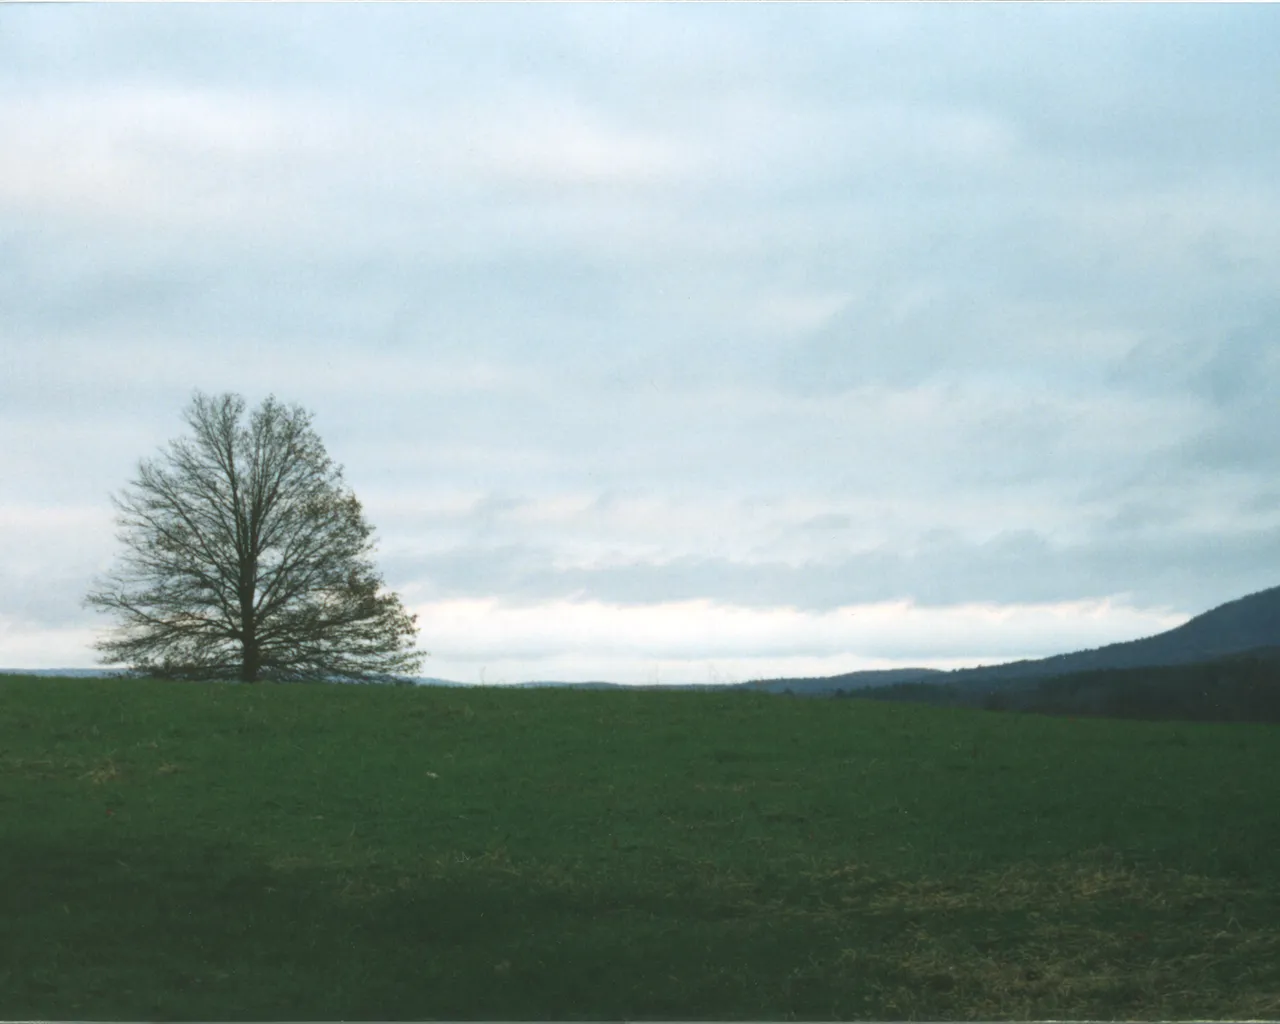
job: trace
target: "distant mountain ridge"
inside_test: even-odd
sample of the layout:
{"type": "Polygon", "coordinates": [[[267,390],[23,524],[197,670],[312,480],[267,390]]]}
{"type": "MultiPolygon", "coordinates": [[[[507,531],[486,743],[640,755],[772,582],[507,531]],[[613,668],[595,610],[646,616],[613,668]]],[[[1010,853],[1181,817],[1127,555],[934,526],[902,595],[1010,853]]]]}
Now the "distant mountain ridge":
{"type": "Polygon", "coordinates": [[[1185,665],[1266,648],[1280,647],[1280,587],[1273,587],[1217,606],[1164,633],[1096,648],[1037,659],[948,671],[921,668],[863,671],[828,677],[761,680],[739,686],[800,695],[825,695],[852,690],[921,682],[960,688],[1016,688],[1036,685],[1044,679],[1086,671],[1185,665]]]}
{"type": "MultiPolygon", "coordinates": [[[[948,671],[925,668],[905,668],[857,671],[833,676],[765,679],[739,683],[620,684],[601,681],[573,683],[553,681],[536,681],[506,684],[519,687],[553,687],[587,689],[688,690],[748,690],[809,696],[828,696],[852,691],[924,683],[961,689],[1011,690],[1033,688],[1045,679],[1088,671],[1187,665],[1280,646],[1280,585],[1217,606],[1162,634],[1044,658],[948,671]]],[[[105,669],[0,669],[0,673],[54,676],[104,676],[112,673],[105,669]]],[[[467,687],[475,684],[420,676],[412,681],[420,685],[467,687]]]]}
{"type": "Polygon", "coordinates": [[[767,679],[735,684],[727,688],[759,690],[775,693],[789,692],[796,695],[825,695],[852,690],[916,682],[935,682],[949,675],[946,671],[926,668],[901,668],[897,669],[863,670],[826,677],[795,677],[767,679]]]}
{"type": "Polygon", "coordinates": [[[1280,646],[1280,587],[1275,587],[1222,604],[1193,618],[1182,625],[1154,636],[1046,658],[949,672],[940,681],[959,686],[1013,684],[1084,671],[1182,665],[1212,660],[1253,650],[1280,646]]]}

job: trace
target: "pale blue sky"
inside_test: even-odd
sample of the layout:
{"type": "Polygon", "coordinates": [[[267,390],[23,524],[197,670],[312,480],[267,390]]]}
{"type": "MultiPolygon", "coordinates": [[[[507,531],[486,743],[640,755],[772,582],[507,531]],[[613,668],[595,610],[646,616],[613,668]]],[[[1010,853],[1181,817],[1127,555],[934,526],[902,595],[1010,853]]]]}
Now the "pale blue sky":
{"type": "Polygon", "coordinates": [[[1273,69],[1280,9],[1271,5],[0,5],[0,665],[88,667],[101,620],[78,602],[116,552],[108,495],[177,432],[192,388],[302,403],[376,525],[386,580],[419,613],[428,673],[454,679],[733,679],[908,664],[959,665],[1046,654],[1158,632],[1222,601],[1279,583],[1280,175],[1280,80],[1273,69]]]}

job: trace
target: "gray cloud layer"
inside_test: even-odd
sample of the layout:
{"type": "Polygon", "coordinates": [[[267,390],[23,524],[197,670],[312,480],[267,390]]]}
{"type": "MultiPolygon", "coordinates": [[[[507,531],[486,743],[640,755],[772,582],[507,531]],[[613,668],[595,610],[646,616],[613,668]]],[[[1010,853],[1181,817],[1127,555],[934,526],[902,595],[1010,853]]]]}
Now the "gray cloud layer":
{"type": "Polygon", "coordinates": [[[1280,10],[1267,6],[371,6],[30,6],[0,8],[0,504],[5,510],[0,616],[48,626],[85,622],[77,599],[113,551],[105,496],[177,428],[191,388],[277,395],[308,406],[381,530],[388,579],[424,599],[496,595],[521,603],[574,595],[634,604],[689,598],[817,610],[875,600],[1035,602],[1113,595],[1190,612],[1277,581],[1280,276],[1280,126],[1273,50],[1280,10]],[[50,509],[76,510],[78,527],[60,526],[50,509]]]}

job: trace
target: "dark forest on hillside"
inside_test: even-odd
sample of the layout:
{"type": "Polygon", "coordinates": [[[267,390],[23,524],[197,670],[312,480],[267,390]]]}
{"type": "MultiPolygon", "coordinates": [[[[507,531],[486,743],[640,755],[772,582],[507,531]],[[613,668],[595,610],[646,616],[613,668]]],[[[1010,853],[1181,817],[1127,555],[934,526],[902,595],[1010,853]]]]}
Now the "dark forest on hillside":
{"type": "Polygon", "coordinates": [[[1280,649],[1271,648],[1187,665],[1099,670],[1074,673],[1044,680],[1033,686],[960,689],[954,685],[914,682],[841,693],[837,697],[926,703],[942,706],[1059,715],[1209,722],[1280,722],[1280,649]]]}

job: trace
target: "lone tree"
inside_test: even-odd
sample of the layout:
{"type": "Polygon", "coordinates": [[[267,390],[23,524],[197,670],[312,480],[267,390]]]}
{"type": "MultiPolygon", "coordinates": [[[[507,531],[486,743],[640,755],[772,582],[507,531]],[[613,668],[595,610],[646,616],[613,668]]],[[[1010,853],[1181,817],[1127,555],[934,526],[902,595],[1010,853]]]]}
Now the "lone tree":
{"type": "Polygon", "coordinates": [[[241,681],[327,679],[357,682],[392,682],[419,667],[423,655],[414,650],[415,621],[394,593],[385,592],[370,559],[372,529],[363,518],[361,506],[311,426],[311,416],[299,406],[285,407],[269,396],[243,425],[244,399],[231,393],[214,398],[196,392],[185,416],[195,435],[172,442],[158,459],[141,461],[136,479],[114,500],[125,556],[86,598],[86,604],[120,617],[121,628],[96,645],[105,664],[126,663],[133,672],[179,679],[237,678],[241,681]]]}

